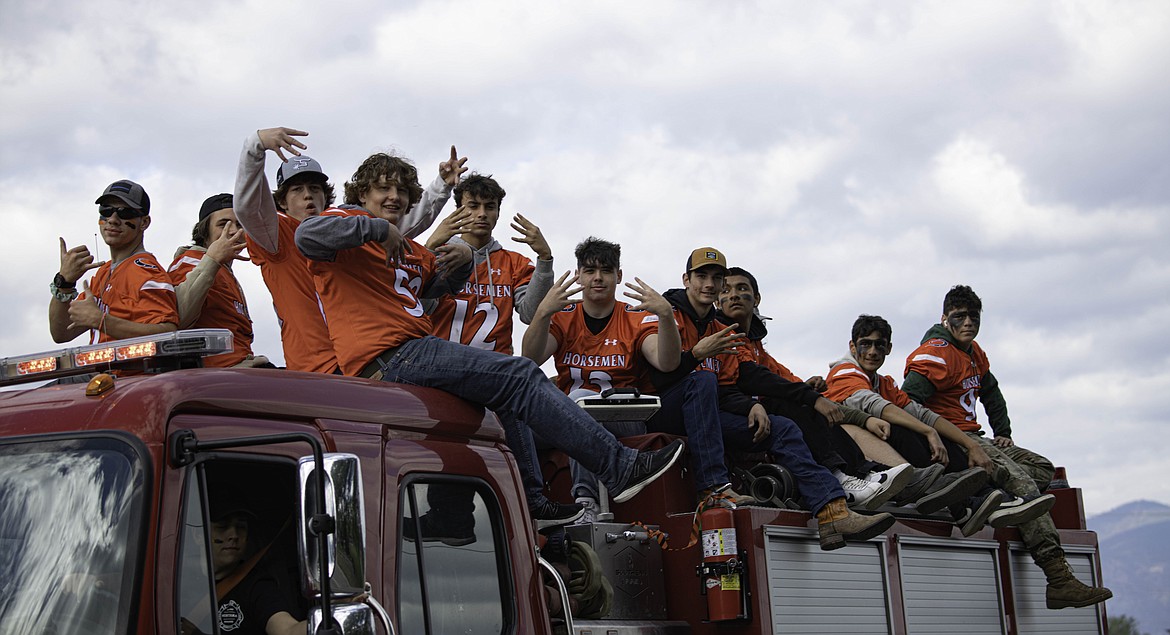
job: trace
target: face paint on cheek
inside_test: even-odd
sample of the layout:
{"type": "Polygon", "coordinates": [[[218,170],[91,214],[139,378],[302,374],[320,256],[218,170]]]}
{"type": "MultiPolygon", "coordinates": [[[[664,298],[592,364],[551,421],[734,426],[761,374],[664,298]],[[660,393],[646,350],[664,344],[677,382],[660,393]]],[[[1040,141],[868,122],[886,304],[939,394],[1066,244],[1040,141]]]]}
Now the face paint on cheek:
{"type": "Polygon", "coordinates": [[[126,226],[131,230],[135,230],[137,227],[135,223],[128,221],[123,221],[126,226]]]}

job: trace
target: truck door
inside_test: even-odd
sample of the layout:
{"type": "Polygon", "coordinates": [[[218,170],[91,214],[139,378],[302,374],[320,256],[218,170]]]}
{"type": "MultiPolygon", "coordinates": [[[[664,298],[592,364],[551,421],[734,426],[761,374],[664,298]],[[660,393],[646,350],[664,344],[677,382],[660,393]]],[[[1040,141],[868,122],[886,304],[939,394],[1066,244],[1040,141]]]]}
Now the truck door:
{"type": "MultiPolygon", "coordinates": [[[[163,528],[159,546],[160,632],[222,634],[264,632],[266,622],[281,611],[294,621],[306,619],[308,604],[303,593],[296,544],[297,480],[296,459],[306,451],[296,443],[200,453],[191,465],[167,469],[162,504],[175,513],[165,514],[174,525],[163,528]],[[174,580],[167,591],[161,590],[163,580],[174,580]]],[[[216,417],[175,416],[170,428],[193,430],[201,441],[272,432],[273,423],[216,417]]],[[[309,430],[304,424],[289,423],[275,426],[280,432],[309,430]]]]}

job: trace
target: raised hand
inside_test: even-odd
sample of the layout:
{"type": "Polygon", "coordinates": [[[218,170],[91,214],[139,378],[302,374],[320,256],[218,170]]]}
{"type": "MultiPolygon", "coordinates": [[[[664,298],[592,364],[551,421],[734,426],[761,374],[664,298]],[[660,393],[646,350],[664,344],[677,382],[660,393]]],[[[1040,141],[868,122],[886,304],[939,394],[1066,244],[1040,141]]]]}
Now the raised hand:
{"type": "Polygon", "coordinates": [[[425,244],[428,249],[435,250],[440,246],[447,243],[454,236],[466,232],[465,226],[472,218],[472,213],[464,206],[460,206],[438,224],[425,244]]]}
{"type": "Polygon", "coordinates": [[[60,252],[60,273],[67,282],[75,283],[88,271],[103,265],[105,261],[96,262],[86,246],[81,245],[68,249],[63,238],[59,236],[60,252]]]}
{"type": "Polygon", "coordinates": [[[623,283],[630,291],[623,292],[623,295],[639,303],[633,309],[649,311],[663,319],[672,319],[672,306],[662,295],[639,278],[635,277],[635,283],[623,283]]]}
{"type": "Polygon", "coordinates": [[[533,223],[520,214],[515,214],[511,227],[518,232],[521,236],[511,238],[513,241],[528,244],[537,255],[538,259],[544,260],[548,260],[552,258],[551,249],[538,226],[533,223]]]}
{"type": "Polygon", "coordinates": [[[458,185],[461,175],[469,169],[464,166],[467,161],[467,157],[459,157],[455,146],[452,144],[450,160],[439,163],[439,176],[443,181],[452,186],[458,185]]]}
{"type": "Polygon", "coordinates": [[[208,246],[207,256],[212,258],[222,266],[227,266],[234,260],[243,260],[247,262],[248,258],[239,255],[246,246],[245,230],[234,222],[230,221],[223,226],[219,236],[208,246]]]}
{"type": "Polygon", "coordinates": [[[735,325],[731,325],[714,334],[702,338],[691,350],[696,359],[701,360],[723,354],[735,352],[735,346],[746,344],[745,336],[732,332],[735,325]]]}
{"type": "Polygon", "coordinates": [[[275,152],[282,162],[288,162],[283,152],[287,150],[291,156],[301,156],[299,151],[308,147],[294,137],[299,136],[307,136],[308,132],[284,127],[257,130],[262,146],[267,150],[275,152]]]}
{"type": "Polygon", "coordinates": [[[580,303],[582,299],[570,299],[570,297],[584,290],[584,285],[572,286],[578,283],[579,278],[570,271],[567,271],[556,280],[538,306],[536,312],[536,316],[547,318],[558,312],[568,305],[580,303]]]}

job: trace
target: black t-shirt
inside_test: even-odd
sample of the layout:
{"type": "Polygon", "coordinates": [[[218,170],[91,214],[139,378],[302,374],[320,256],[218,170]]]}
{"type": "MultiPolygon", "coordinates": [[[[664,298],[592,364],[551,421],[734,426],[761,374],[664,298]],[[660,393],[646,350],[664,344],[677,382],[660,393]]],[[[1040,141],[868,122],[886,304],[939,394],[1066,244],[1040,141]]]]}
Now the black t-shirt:
{"type": "Polygon", "coordinates": [[[222,633],[234,635],[266,635],[265,627],[272,615],[283,611],[288,613],[298,620],[305,619],[296,593],[292,591],[290,583],[282,579],[273,568],[262,563],[255,568],[242,580],[219,602],[216,619],[222,633]]]}

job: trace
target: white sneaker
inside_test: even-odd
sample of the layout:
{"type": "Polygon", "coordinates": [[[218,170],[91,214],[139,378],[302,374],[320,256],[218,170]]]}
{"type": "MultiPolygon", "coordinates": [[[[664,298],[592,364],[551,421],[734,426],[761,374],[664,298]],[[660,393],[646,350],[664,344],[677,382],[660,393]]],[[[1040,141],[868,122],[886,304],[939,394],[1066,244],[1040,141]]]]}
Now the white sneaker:
{"type": "Polygon", "coordinates": [[[845,474],[843,478],[839,478],[840,483],[845,495],[846,502],[849,507],[858,507],[866,509],[870,509],[866,504],[881,492],[881,485],[876,483],[853,477],[845,474]]]}
{"type": "Polygon", "coordinates": [[[583,507],[583,515],[575,520],[573,524],[578,525],[591,524],[596,522],[596,517],[599,511],[599,506],[596,500],[586,497],[579,497],[574,500],[583,507]]]}
{"type": "Polygon", "coordinates": [[[878,486],[877,494],[866,502],[863,507],[868,510],[876,510],[904,489],[914,478],[914,468],[908,463],[904,463],[879,472],[870,472],[863,479],[878,486]]]}

